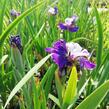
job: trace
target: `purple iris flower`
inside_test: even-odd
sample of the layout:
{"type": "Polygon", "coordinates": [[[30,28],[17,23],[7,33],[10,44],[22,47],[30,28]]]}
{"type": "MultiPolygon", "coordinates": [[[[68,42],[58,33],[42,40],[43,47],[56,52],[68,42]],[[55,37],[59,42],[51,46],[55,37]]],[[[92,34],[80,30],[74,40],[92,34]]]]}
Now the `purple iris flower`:
{"type": "Polygon", "coordinates": [[[50,53],[52,53],[52,58],[54,62],[58,65],[60,69],[64,68],[66,66],[71,65],[71,64],[68,60],[66,56],[67,52],[66,43],[63,39],[60,39],[60,40],[54,43],[52,48],[46,48],[45,50],[50,53]]]}
{"type": "Polygon", "coordinates": [[[10,39],[10,43],[11,47],[14,47],[12,48],[17,47],[18,48],[21,53],[22,53],[22,49],[21,40],[19,35],[15,35],[17,36],[11,36],[10,39]]]}
{"type": "Polygon", "coordinates": [[[62,69],[68,66],[70,66],[74,64],[76,62],[74,61],[79,61],[80,65],[80,67],[85,68],[91,70],[95,68],[96,66],[95,64],[88,60],[88,58],[90,55],[90,53],[85,49],[84,49],[77,43],[69,42],[71,43],[66,43],[65,40],[61,39],[59,40],[55,42],[54,41],[53,47],[47,48],[45,50],[50,53],[52,53],[52,58],[55,63],[59,66],[59,70],[62,71],[62,69]]]}
{"type": "Polygon", "coordinates": [[[62,30],[67,30],[71,32],[77,32],[78,30],[78,26],[75,25],[75,24],[78,19],[78,17],[77,16],[73,16],[70,18],[66,18],[64,23],[62,23],[62,22],[58,24],[58,28],[62,30]]]}
{"type": "Polygon", "coordinates": [[[12,9],[10,12],[11,16],[16,18],[17,17],[22,13],[15,11],[17,10],[12,9]]]}
{"type": "Polygon", "coordinates": [[[48,11],[48,13],[52,15],[56,15],[58,12],[58,8],[56,7],[52,8],[51,6],[48,11]]]}

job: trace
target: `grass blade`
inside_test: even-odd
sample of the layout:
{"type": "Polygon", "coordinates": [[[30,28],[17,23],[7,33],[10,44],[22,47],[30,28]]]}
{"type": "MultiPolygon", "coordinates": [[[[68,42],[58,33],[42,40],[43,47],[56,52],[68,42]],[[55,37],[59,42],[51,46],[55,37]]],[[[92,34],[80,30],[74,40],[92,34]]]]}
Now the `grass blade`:
{"type": "Polygon", "coordinates": [[[0,64],[1,66],[8,57],[8,55],[4,55],[0,61],[0,64]]]}
{"type": "Polygon", "coordinates": [[[8,0],[3,0],[5,1],[1,1],[3,2],[3,6],[1,10],[0,11],[0,35],[1,35],[3,28],[3,20],[6,7],[7,1],[8,0]]]}
{"type": "Polygon", "coordinates": [[[101,22],[100,17],[96,8],[95,8],[94,12],[95,10],[95,15],[97,23],[98,31],[98,44],[97,57],[97,70],[99,68],[101,63],[102,57],[103,41],[103,31],[101,22]]]}
{"type": "Polygon", "coordinates": [[[55,73],[55,82],[57,91],[60,104],[62,104],[63,99],[62,98],[63,88],[64,88],[62,83],[60,79],[58,69],[57,69],[55,73]]]}
{"type": "Polygon", "coordinates": [[[48,70],[47,73],[49,74],[45,85],[45,95],[46,99],[48,99],[48,95],[50,91],[52,83],[52,82],[56,68],[57,68],[56,65],[52,64],[48,70]]]}
{"type": "Polygon", "coordinates": [[[49,98],[61,108],[59,101],[60,100],[51,94],[49,94],[49,98]]]}
{"type": "Polygon", "coordinates": [[[96,109],[98,105],[99,105],[106,95],[109,90],[109,80],[103,84],[99,87],[91,94],[82,102],[75,108],[77,109],[96,109]]]}
{"type": "Polygon", "coordinates": [[[51,55],[49,55],[44,58],[30,70],[21,80],[15,87],[11,92],[5,104],[4,108],[6,108],[7,105],[12,98],[23,85],[32,77],[35,72],[37,72],[37,71],[47,60],[51,55]]]}

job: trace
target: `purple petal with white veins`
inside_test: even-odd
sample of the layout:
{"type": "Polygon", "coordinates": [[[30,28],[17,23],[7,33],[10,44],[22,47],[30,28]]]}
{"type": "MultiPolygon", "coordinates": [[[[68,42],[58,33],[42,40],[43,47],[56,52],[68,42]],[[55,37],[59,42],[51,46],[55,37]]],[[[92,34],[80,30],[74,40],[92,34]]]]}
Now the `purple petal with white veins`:
{"type": "Polygon", "coordinates": [[[84,62],[85,69],[86,68],[90,70],[94,69],[96,66],[95,64],[90,61],[88,61],[88,60],[84,62]]]}
{"type": "Polygon", "coordinates": [[[67,30],[67,26],[63,23],[59,23],[58,26],[59,29],[63,30],[67,30]]]}
{"type": "Polygon", "coordinates": [[[80,66],[84,66],[86,69],[91,70],[95,68],[96,66],[96,64],[95,64],[83,57],[81,57],[80,62],[80,66]]]}

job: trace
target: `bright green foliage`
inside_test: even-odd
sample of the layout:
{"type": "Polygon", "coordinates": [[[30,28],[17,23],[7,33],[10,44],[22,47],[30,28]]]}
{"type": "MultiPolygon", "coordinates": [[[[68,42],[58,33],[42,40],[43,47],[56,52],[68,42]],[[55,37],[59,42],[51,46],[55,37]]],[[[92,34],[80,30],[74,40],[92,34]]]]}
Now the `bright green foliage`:
{"type": "Polygon", "coordinates": [[[63,108],[67,108],[65,107],[67,106],[72,103],[72,102],[76,96],[77,94],[76,90],[77,91],[76,87],[77,89],[77,73],[75,65],[74,67],[73,65],[72,69],[68,82],[65,92],[63,100],[63,108]]]}
{"type": "Polygon", "coordinates": [[[62,98],[64,86],[63,85],[61,79],[60,80],[58,69],[55,73],[55,82],[57,91],[60,104],[62,105],[63,99],[62,98]]]}
{"type": "Polygon", "coordinates": [[[14,108],[18,106],[22,109],[76,109],[97,109],[95,108],[105,109],[109,102],[109,40],[109,21],[108,23],[109,15],[109,11],[98,12],[103,7],[109,8],[109,3],[105,0],[101,0],[101,2],[98,0],[0,0],[0,109],[7,106],[7,108],[14,108]],[[58,67],[52,60],[51,55],[47,55],[45,51],[45,47],[51,47],[54,42],[62,38],[66,40],[66,42],[74,42],[79,43],[82,47],[87,49],[91,53],[90,58],[92,62],[96,63],[97,67],[91,71],[85,69],[81,69],[80,66],[75,66],[74,67],[75,63],[72,64],[73,68],[63,68],[62,72],[66,75],[60,75],[61,73],[58,67]],[[63,22],[68,17],[74,16],[72,15],[77,15],[79,19],[76,24],[79,28],[78,32],[73,33],[66,31],[63,32],[57,28],[59,22],[63,22]],[[10,36],[14,36],[19,35],[21,39],[21,43],[23,50],[22,55],[18,48],[10,46],[10,36]],[[53,16],[48,13],[48,8],[56,6],[58,9],[58,14],[53,16]],[[22,14],[13,20],[10,14],[10,10],[14,9],[22,14]],[[88,8],[92,8],[90,12],[88,12],[88,8]],[[90,6],[88,5],[90,1],[90,6]]]}
{"type": "Polygon", "coordinates": [[[18,17],[19,18],[15,19],[15,21],[11,23],[8,27],[3,33],[0,38],[0,42],[1,46],[0,47],[3,46],[3,43],[6,38],[10,32],[10,30],[11,32],[13,28],[19,23],[20,23],[20,21],[34,10],[38,8],[38,6],[40,6],[43,2],[44,1],[40,2],[41,3],[37,4],[29,9],[18,17]]]}
{"type": "Polygon", "coordinates": [[[32,77],[35,72],[37,73],[37,71],[47,60],[50,56],[49,54],[48,56],[47,56],[43,59],[30,70],[22,79],[15,87],[12,91],[9,97],[8,98],[8,99],[4,107],[5,109],[6,106],[12,98],[23,85],[32,77]]]}
{"type": "Polygon", "coordinates": [[[84,101],[80,103],[79,106],[76,107],[76,109],[96,109],[97,107],[101,102],[106,95],[109,90],[109,81],[107,81],[107,82],[103,84],[99,87],[92,93],[84,100],[82,100],[84,101]],[[91,105],[92,104],[94,105],[91,105]]]}
{"type": "Polygon", "coordinates": [[[99,40],[98,38],[98,44],[97,57],[97,68],[99,68],[102,60],[102,56],[103,42],[103,31],[101,22],[99,14],[96,8],[94,9],[96,10],[94,10],[96,18],[98,30],[98,36],[99,40]]]}

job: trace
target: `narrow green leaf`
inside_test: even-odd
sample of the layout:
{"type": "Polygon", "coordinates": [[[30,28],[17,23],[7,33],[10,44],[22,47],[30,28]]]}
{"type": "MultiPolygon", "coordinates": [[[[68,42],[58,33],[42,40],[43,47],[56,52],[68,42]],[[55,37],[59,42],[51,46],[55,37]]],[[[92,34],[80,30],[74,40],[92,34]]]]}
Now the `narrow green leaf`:
{"type": "Polygon", "coordinates": [[[55,103],[59,106],[60,109],[61,107],[59,101],[60,100],[51,94],[50,93],[48,97],[55,103]]]}
{"type": "Polygon", "coordinates": [[[55,65],[53,64],[52,64],[47,71],[41,81],[41,87],[45,87],[44,86],[46,83],[47,79],[49,79],[51,73],[53,73],[52,70],[55,69],[55,65]]]}
{"type": "Polygon", "coordinates": [[[78,91],[80,91],[80,90],[83,86],[86,81],[86,71],[85,71],[81,73],[83,74],[82,75],[79,80],[78,85],[78,91]]]}
{"type": "Polygon", "coordinates": [[[40,104],[39,101],[40,103],[39,99],[38,94],[38,89],[37,91],[38,87],[37,85],[36,87],[35,79],[32,78],[32,82],[33,88],[32,86],[33,90],[32,88],[33,93],[33,97],[34,109],[40,109],[40,104]]]}
{"type": "Polygon", "coordinates": [[[63,90],[63,86],[59,76],[58,68],[55,73],[55,82],[57,91],[60,104],[62,104],[63,99],[62,98],[63,90]]]}
{"type": "Polygon", "coordinates": [[[52,83],[52,82],[56,68],[56,65],[54,64],[52,64],[46,73],[48,74],[48,76],[45,86],[45,94],[46,100],[48,97],[48,96],[52,83]]]}
{"type": "Polygon", "coordinates": [[[27,48],[26,51],[27,53],[31,47],[32,48],[33,45],[39,36],[41,32],[42,32],[45,26],[45,22],[41,27],[34,39],[34,41],[32,38],[31,43],[30,45],[30,43],[26,44],[25,48],[27,48]]]}
{"type": "Polygon", "coordinates": [[[97,23],[98,33],[98,44],[97,57],[97,69],[100,67],[102,58],[102,54],[103,44],[103,31],[101,22],[99,14],[96,8],[94,10],[97,23]]]}
{"type": "Polygon", "coordinates": [[[104,66],[102,73],[100,75],[98,86],[99,86],[108,78],[109,72],[109,61],[105,63],[104,66]]]}
{"type": "Polygon", "coordinates": [[[0,61],[0,64],[1,66],[8,57],[8,55],[4,55],[0,61]]]}
{"type": "Polygon", "coordinates": [[[42,97],[40,101],[41,103],[41,109],[47,109],[46,104],[46,100],[44,91],[42,89],[41,93],[41,97],[42,97]]]}
{"type": "Polygon", "coordinates": [[[98,105],[99,105],[106,95],[109,90],[109,80],[103,84],[99,87],[92,93],[84,100],[75,108],[77,109],[96,109],[98,105]]]}
{"type": "Polygon", "coordinates": [[[1,8],[2,8],[0,11],[0,35],[1,35],[3,28],[3,20],[5,12],[7,1],[8,0],[4,0],[3,2],[2,0],[3,4],[1,8]]]}
{"type": "Polygon", "coordinates": [[[20,52],[18,48],[16,47],[12,47],[11,49],[11,53],[12,61],[15,66],[22,75],[24,72],[24,66],[21,53],[20,52]]]}
{"type": "Polygon", "coordinates": [[[33,67],[21,80],[14,88],[11,92],[5,104],[4,108],[6,108],[7,105],[13,97],[22,86],[32,77],[35,72],[37,73],[37,71],[48,59],[51,55],[49,55],[44,58],[33,67]]]}
{"type": "Polygon", "coordinates": [[[63,100],[63,105],[64,107],[70,104],[71,104],[71,103],[74,99],[76,95],[77,85],[77,73],[75,65],[74,67],[73,65],[72,69],[68,82],[68,83],[65,93],[63,100]]]}

